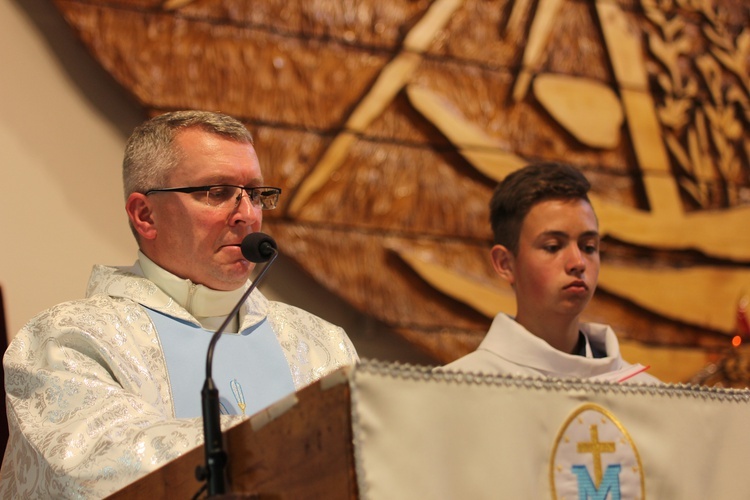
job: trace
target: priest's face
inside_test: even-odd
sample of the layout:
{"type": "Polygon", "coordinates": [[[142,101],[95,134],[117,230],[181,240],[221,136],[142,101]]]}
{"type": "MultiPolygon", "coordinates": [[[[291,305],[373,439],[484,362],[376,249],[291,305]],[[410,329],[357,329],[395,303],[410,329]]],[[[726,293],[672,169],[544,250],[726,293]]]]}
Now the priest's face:
{"type": "MultiPolygon", "coordinates": [[[[243,257],[239,246],[245,236],[261,229],[262,209],[252,203],[245,192],[238,204],[230,203],[225,208],[207,205],[205,191],[192,193],[165,192],[146,197],[150,211],[152,230],[145,237],[141,233],[141,248],[148,257],[165,269],[178,276],[217,290],[233,290],[243,286],[249,277],[254,265],[243,257]]],[[[252,144],[237,142],[192,127],[178,133],[175,144],[181,152],[178,164],[170,174],[167,187],[192,187],[224,184],[247,187],[264,185],[258,158],[252,144]]]]}

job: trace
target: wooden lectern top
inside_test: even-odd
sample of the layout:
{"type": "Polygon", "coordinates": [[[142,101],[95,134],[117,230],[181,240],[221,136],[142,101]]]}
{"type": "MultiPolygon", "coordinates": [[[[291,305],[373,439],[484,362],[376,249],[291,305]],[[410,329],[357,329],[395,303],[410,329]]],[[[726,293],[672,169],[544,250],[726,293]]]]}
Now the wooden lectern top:
{"type": "MultiPolygon", "coordinates": [[[[231,494],[221,498],[296,499],[306,498],[353,499],[358,497],[354,464],[348,369],[343,369],[307,387],[225,432],[225,449],[229,457],[227,469],[231,494]]],[[[200,446],[113,494],[110,499],[131,499],[192,498],[202,485],[195,477],[196,468],[205,464],[204,447],[200,446]]]]}

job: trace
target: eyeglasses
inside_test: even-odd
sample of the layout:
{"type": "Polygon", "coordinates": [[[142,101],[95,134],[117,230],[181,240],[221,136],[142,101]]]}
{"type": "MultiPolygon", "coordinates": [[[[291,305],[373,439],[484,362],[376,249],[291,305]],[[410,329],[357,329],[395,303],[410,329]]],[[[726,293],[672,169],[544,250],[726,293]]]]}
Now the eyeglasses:
{"type": "Polygon", "coordinates": [[[276,208],[281,192],[280,188],[263,186],[259,187],[247,187],[231,185],[213,185],[209,186],[151,189],[144,194],[148,196],[153,193],[164,192],[196,193],[201,192],[205,192],[205,203],[210,206],[215,207],[229,207],[233,203],[234,208],[239,206],[243,192],[247,194],[253,206],[264,210],[268,210],[276,208]]]}

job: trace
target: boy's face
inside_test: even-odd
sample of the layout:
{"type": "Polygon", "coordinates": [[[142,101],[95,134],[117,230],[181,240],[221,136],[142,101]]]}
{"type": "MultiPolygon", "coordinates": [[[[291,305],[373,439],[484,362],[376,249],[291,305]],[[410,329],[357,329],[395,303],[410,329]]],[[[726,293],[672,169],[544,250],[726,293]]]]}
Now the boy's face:
{"type": "Polygon", "coordinates": [[[579,316],[592,297],[596,287],[600,265],[598,223],[592,207],[583,199],[566,200],[547,200],[534,205],[522,223],[517,254],[513,255],[504,246],[495,246],[492,251],[492,259],[497,273],[509,281],[515,291],[518,309],[516,319],[523,324],[523,318],[569,321],[579,316]]]}

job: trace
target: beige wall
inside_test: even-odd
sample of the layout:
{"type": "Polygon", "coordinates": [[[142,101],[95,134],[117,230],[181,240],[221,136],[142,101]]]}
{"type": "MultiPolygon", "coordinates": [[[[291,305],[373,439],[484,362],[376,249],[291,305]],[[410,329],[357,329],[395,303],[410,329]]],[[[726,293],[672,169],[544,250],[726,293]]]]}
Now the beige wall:
{"type": "MultiPolygon", "coordinates": [[[[87,54],[61,19],[49,0],[11,0],[0,2],[0,207],[0,283],[3,287],[8,326],[12,336],[31,317],[48,306],[83,295],[91,266],[96,263],[128,265],[134,261],[136,249],[123,208],[119,167],[124,143],[129,132],[145,116],[138,107],[87,54]]],[[[363,356],[414,362],[430,361],[384,327],[361,315],[318,286],[286,259],[279,259],[262,289],[268,296],[303,307],[345,327],[363,356]]]]}

